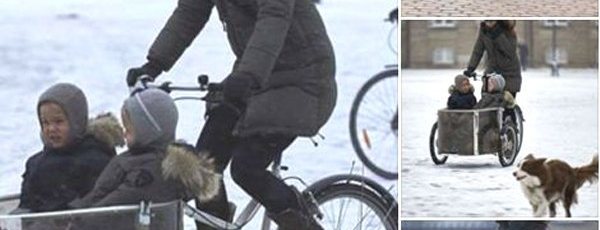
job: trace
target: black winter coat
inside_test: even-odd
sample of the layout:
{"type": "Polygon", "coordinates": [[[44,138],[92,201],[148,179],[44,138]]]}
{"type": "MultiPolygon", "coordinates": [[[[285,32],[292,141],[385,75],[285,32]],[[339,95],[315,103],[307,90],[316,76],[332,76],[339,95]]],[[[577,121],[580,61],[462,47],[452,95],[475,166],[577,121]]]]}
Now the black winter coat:
{"type": "Polygon", "coordinates": [[[477,102],[473,92],[471,92],[464,94],[457,91],[455,91],[450,95],[448,99],[447,104],[448,109],[472,109],[475,105],[477,102]]]}
{"type": "Polygon", "coordinates": [[[314,136],[329,118],[335,105],[337,92],[334,76],[335,64],[333,49],[320,16],[313,2],[308,0],[180,0],[177,7],[151,47],[147,58],[151,62],[157,63],[165,70],[169,70],[206,24],[215,5],[225,26],[230,45],[236,57],[232,72],[251,76],[259,85],[248,100],[248,104],[233,133],[245,136],[256,134],[270,134],[274,133],[288,135],[314,136]]]}
{"type": "Polygon", "coordinates": [[[88,135],[83,139],[66,150],[51,150],[45,149],[31,157],[27,160],[25,173],[23,175],[23,179],[21,191],[19,208],[37,212],[62,210],[67,208],[67,204],[74,199],[82,197],[91,190],[97,178],[113,156],[115,156],[114,149],[99,141],[93,137],[88,135]]]}
{"type": "Polygon", "coordinates": [[[505,90],[514,93],[519,92],[521,88],[521,68],[519,59],[517,53],[517,40],[516,36],[511,35],[509,31],[504,30],[500,25],[496,25],[495,29],[488,29],[482,22],[478,35],[468,66],[469,69],[475,69],[479,64],[485,51],[487,54],[487,60],[485,73],[496,72],[502,74],[506,81],[506,85],[505,90]]]}

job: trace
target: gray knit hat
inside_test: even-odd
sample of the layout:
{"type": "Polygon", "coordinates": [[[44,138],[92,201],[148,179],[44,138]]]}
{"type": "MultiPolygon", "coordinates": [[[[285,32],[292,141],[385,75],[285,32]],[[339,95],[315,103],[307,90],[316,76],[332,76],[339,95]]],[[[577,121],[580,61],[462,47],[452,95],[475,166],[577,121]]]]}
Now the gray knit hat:
{"type": "MultiPolygon", "coordinates": [[[[88,107],[86,98],[81,89],[74,85],[69,83],[58,83],[47,89],[39,98],[37,106],[38,120],[40,115],[40,107],[43,103],[50,102],[58,104],[62,109],[67,117],[70,127],[68,139],[68,143],[74,143],[72,142],[83,138],[86,132],[88,117],[88,107]]],[[[44,143],[46,143],[44,139],[44,143]]]]}
{"type": "Polygon", "coordinates": [[[169,95],[163,91],[158,89],[148,89],[135,94],[124,101],[123,109],[128,115],[134,130],[134,143],[128,143],[129,148],[145,148],[149,147],[154,148],[165,149],[169,144],[175,140],[175,135],[178,118],[178,111],[173,101],[169,95]]]}
{"type": "Polygon", "coordinates": [[[489,80],[493,81],[495,86],[494,92],[500,92],[504,91],[505,83],[505,79],[501,76],[503,75],[497,74],[492,74],[489,76],[489,80]]]}

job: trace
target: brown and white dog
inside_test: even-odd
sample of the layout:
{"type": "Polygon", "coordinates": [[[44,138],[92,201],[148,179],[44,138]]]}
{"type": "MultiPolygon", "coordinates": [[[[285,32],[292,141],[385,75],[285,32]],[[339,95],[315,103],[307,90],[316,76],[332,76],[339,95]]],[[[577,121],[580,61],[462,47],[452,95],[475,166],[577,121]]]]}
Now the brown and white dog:
{"type": "Polygon", "coordinates": [[[546,210],[549,209],[551,218],[556,215],[556,204],[559,200],[563,205],[567,217],[571,217],[570,208],[572,204],[577,203],[577,190],[587,181],[592,183],[598,180],[598,155],[595,155],[591,163],[587,165],[579,167],[572,167],[563,161],[555,159],[539,158],[535,158],[532,154],[528,154],[517,166],[517,170],[513,172],[513,176],[520,182],[523,191],[533,209],[533,215],[536,217],[542,217],[546,215],[546,210]]]}

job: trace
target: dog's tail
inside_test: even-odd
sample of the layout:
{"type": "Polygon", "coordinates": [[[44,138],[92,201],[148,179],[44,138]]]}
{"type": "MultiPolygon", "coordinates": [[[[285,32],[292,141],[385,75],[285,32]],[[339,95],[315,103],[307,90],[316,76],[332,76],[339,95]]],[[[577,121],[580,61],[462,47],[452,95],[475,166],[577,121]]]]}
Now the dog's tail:
{"type": "Polygon", "coordinates": [[[575,172],[576,178],[577,188],[581,187],[586,181],[592,183],[593,183],[598,180],[598,155],[596,154],[593,158],[591,163],[590,164],[575,168],[575,172]]]}

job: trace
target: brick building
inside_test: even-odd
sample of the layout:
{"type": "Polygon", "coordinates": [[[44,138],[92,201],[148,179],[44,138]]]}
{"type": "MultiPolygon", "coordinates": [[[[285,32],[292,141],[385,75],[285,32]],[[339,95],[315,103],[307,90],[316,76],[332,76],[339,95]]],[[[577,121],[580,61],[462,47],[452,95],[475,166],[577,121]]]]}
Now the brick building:
{"type": "MultiPolygon", "coordinates": [[[[401,52],[401,67],[406,68],[465,68],[470,57],[478,31],[480,21],[466,20],[433,20],[429,21],[415,20],[403,20],[401,26],[401,37],[402,41],[401,52]]],[[[520,57],[526,56],[530,67],[546,67],[553,60],[552,49],[553,30],[556,29],[556,57],[561,66],[576,68],[584,68],[597,67],[598,61],[598,21],[581,21],[553,20],[529,21],[518,21],[515,29],[518,37],[520,57]]]]}

